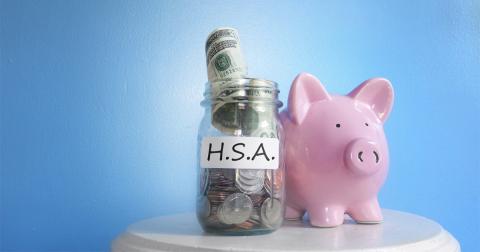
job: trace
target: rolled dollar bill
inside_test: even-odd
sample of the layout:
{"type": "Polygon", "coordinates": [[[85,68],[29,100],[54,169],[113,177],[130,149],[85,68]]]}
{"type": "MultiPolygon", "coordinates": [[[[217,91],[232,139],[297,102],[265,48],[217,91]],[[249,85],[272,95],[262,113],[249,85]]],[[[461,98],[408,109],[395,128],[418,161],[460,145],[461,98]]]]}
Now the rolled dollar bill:
{"type": "Polygon", "coordinates": [[[242,55],[238,33],[235,29],[226,27],[228,28],[217,28],[208,35],[205,47],[208,76],[208,80],[211,82],[223,79],[236,78],[244,78],[247,74],[247,66],[242,55]]]}

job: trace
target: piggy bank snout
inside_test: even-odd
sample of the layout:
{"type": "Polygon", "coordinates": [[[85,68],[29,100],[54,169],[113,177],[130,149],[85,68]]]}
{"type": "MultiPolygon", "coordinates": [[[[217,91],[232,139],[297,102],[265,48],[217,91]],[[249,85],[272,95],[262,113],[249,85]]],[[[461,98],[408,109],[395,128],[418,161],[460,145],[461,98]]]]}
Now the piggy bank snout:
{"type": "Polygon", "coordinates": [[[355,173],[361,175],[366,175],[374,173],[379,170],[382,159],[382,154],[378,147],[377,143],[373,141],[367,139],[359,138],[361,139],[356,139],[350,142],[347,147],[345,153],[345,159],[347,168],[351,170],[355,173]]]}

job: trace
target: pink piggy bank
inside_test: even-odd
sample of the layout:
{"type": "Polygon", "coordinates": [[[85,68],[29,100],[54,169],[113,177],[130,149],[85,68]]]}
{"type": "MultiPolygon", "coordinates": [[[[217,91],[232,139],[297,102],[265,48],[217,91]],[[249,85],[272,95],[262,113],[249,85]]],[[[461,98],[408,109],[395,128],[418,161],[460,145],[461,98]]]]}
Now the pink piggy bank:
{"type": "Polygon", "coordinates": [[[288,100],[288,108],[280,114],[285,133],[286,169],[286,210],[285,214],[287,219],[299,219],[308,211],[311,225],[322,227],[333,227],[343,223],[345,213],[349,215],[358,223],[379,223],[383,219],[377,195],[387,176],[389,160],[388,148],[382,125],[387,119],[393,104],[393,88],[388,80],[380,78],[371,79],[364,82],[346,96],[330,95],[323,86],[320,81],[310,74],[302,73],[293,81],[288,100]]]}

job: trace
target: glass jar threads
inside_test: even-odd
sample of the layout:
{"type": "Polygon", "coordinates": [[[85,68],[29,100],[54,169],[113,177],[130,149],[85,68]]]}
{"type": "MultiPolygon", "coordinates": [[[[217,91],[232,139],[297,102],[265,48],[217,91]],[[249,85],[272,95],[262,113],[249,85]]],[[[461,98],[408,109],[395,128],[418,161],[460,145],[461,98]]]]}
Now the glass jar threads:
{"type": "Polygon", "coordinates": [[[204,230],[208,232],[227,234],[253,234],[273,232],[282,224],[284,209],[284,168],[282,142],[283,138],[282,128],[278,116],[278,110],[282,105],[278,98],[278,91],[276,82],[249,78],[240,78],[207,83],[202,105],[205,109],[205,114],[200,126],[198,138],[198,159],[199,181],[197,197],[197,217],[204,230]]]}

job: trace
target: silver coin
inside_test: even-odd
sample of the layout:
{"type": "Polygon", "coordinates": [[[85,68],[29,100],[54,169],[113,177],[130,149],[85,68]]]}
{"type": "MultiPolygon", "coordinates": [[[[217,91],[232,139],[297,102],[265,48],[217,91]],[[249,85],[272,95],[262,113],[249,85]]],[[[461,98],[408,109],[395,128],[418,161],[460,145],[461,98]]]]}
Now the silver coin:
{"type": "MultiPolygon", "coordinates": [[[[264,187],[267,193],[272,197],[278,197],[281,195],[281,191],[277,190],[278,188],[275,187],[274,182],[275,184],[274,178],[275,180],[274,173],[277,171],[273,170],[266,170],[265,173],[264,187]]],[[[253,134],[254,136],[268,138],[278,138],[278,135],[276,129],[267,127],[263,127],[256,130],[253,134]]]]}
{"type": "Polygon", "coordinates": [[[238,188],[243,192],[249,194],[251,194],[259,192],[263,187],[263,186],[265,179],[265,172],[264,170],[252,169],[238,169],[235,183],[237,187],[238,188]]]}
{"type": "Polygon", "coordinates": [[[258,221],[262,220],[259,218],[261,218],[259,214],[257,213],[253,213],[250,218],[253,220],[258,221]]]}
{"type": "Polygon", "coordinates": [[[258,183],[254,185],[247,185],[242,183],[238,183],[236,184],[237,186],[240,190],[241,191],[247,194],[255,194],[259,192],[263,189],[264,185],[263,181],[258,183]]]}
{"type": "Polygon", "coordinates": [[[266,179],[264,183],[264,187],[267,193],[272,197],[274,197],[272,189],[271,181],[267,179],[266,179]]]}
{"type": "Polygon", "coordinates": [[[281,202],[277,199],[272,198],[268,198],[262,203],[261,210],[261,219],[264,224],[271,227],[276,226],[280,224],[282,220],[282,207],[281,202]]]}
{"type": "Polygon", "coordinates": [[[225,219],[224,221],[223,212],[223,210],[222,206],[224,205],[220,205],[217,207],[216,214],[216,215],[219,221],[223,223],[226,223],[225,219]]]}
{"type": "Polygon", "coordinates": [[[248,186],[263,185],[264,183],[264,179],[261,178],[247,179],[239,177],[236,182],[237,186],[239,184],[241,185],[248,186]]]}
{"type": "Polygon", "coordinates": [[[253,179],[262,178],[262,180],[265,176],[265,170],[259,169],[239,169],[238,171],[238,175],[244,178],[249,179],[253,179]]]}
{"type": "Polygon", "coordinates": [[[240,193],[235,193],[228,196],[219,208],[217,213],[219,220],[226,224],[239,224],[244,222],[249,219],[251,213],[253,208],[253,204],[250,198],[246,194],[240,193]]]}
{"type": "Polygon", "coordinates": [[[265,188],[267,192],[268,193],[272,196],[270,197],[276,197],[278,196],[273,194],[278,194],[278,192],[274,191],[275,188],[273,183],[275,182],[273,181],[274,175],[275,170],[268,170],[266,173],[265,188]]]}
{"type": "Polygon", "coordinates": [[[264,180],[245,181],[240,180],[238,181],[237,181],[236,185],[239,189],[244,190],[250,194],[254,193],[261,190],[263,188],[264,184],[264,180]]]}
{"type": "Polygon", "coordinates": [[[237,175],[236,183],[240,183],[248,185],[255,185],[261,183],[262,185],[265,178],[265,175],[263,175],[256,177],[245,177],[241,175],[239,175],[238,177],[237,175]]]}
{"type": "Polygon", "coordinates": [[[261,191],[264,186],[265,179],[263,174],[263,176],[251,178],[246,178],[242,176],[237,176],[235,185],[243,192],[249,194],[253,194],[261,191]]]}

